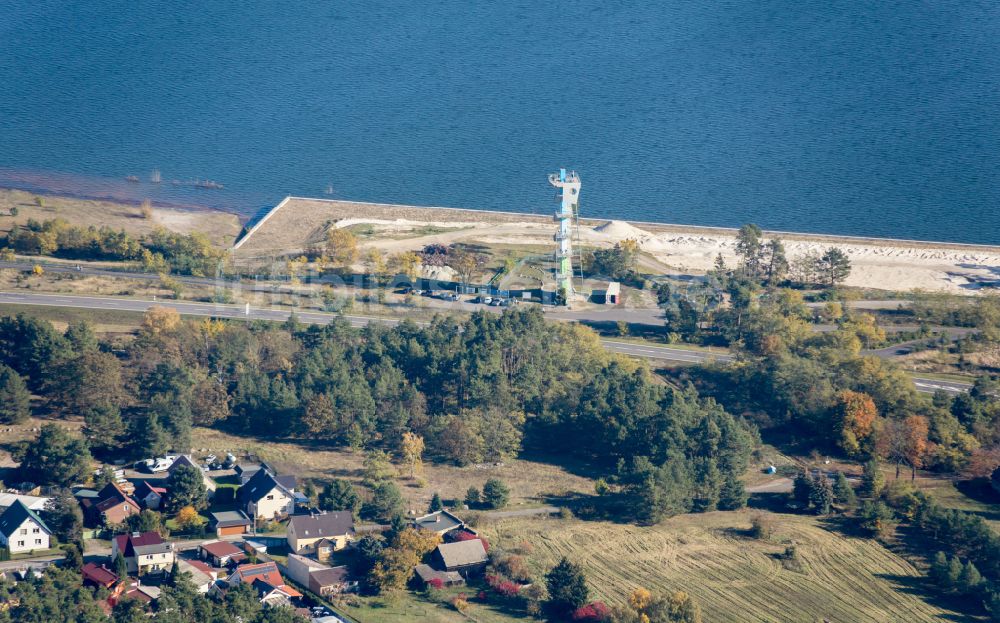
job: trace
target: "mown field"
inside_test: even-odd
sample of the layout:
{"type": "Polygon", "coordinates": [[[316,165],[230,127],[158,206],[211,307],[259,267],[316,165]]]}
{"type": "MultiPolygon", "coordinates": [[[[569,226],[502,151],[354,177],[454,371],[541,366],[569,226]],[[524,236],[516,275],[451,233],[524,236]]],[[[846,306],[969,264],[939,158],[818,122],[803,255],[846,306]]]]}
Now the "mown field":
{"type": "Polygon", "coordinates": [[[736,621],[754,623],[832,621],[875,622],[965,620],[960,616],[922,599],[923,580],[915,567],[873,540],[847,537],[824,528],[819,518],[776,514],[778,529],[772,542],[756,541],[747,535],[752,511],[677,516],[653,528],[573,520],[510,519],[483,528],[493,545],[512,548],[525,540],[535,545],[530,564],[543,571],[564,555],[585,567],[594,598],[621,605],[631,591],[640,585],[654,591],[684,590],[692,594],[702,607],[705,622],[727,623],[736,621]],[[779,557],[789,542],[795,543],[801,563],[801,570],[788,570],[779,557]]]}

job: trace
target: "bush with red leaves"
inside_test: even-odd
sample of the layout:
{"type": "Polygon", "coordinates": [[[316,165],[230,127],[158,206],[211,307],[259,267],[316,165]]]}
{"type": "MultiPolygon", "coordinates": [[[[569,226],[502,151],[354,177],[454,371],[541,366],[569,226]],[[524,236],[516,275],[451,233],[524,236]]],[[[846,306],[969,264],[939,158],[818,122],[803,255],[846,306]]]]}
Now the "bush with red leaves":
{"type": "Polygon", "coordinates": [[[456,542],[468,541],[478,539],[482,541],[484,550],[488,552],[490,548],[490,544],[486,538],[477,536],[476,535],[466,531],[456,531],[450,534],[453,541],[456,542]]]}
{"type": "Polygon", "coordinates": [[[602,623],[610,620],[611,610],[605,603],[597,601],[582,606],[573,612],[572,616],[572,620],[593,623],[602,623]]]}
{"type": "Polygon", "coordinates": [[[431,588],[439,590],[443,588],[444,584],[443,580],[440,578],[433,578],[427,583],[431,588]]]}

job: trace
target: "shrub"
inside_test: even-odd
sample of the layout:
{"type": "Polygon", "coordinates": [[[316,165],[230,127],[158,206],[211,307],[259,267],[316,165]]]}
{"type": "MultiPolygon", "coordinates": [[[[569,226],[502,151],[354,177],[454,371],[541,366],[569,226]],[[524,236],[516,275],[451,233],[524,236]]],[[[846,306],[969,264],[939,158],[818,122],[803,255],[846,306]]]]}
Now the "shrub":
{"type": "Polygon", "coordinates": [[[439,578],[433,578],[428,582],[428,586],[433,589],[438,590],[442,589],[444,585],[443,580],[439,578]]]}
{"type": "Polygon", "coordinates": [[[775,523],[772,517],[762,514],[755,514],[751,520],[751,535],[755,538],[761,540],[769,540],[773,537],[775,530],[775,523]]]}
{"type": "Polygon", "coordinates": [[[609,621],[611,616],[610,608],[603,602],[597,601],[585,605],[575,610],[572,615],[572,620],[576,621],[597,622],[609,621]]]}

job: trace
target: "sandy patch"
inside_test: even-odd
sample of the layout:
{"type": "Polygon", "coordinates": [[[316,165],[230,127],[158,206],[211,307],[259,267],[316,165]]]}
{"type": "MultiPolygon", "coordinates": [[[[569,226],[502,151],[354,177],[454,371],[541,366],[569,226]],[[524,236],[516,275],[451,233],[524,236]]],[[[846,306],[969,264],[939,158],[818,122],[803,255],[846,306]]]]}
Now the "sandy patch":
{"type": "MultiPolygon", "coordinates": [[[[551,217],[511,213],[300,199],[291,199],[242,246],[236,256],[243,259],[302,252],[311,235],[328,227],[367,224],[392,232],[430,227],[461,229],[402,239],[371,237],[366,239],[363,246],[378,248],[388,253],[420,249],[429,244],[476,243],[490,245],[528,245],[554,249],[556,225],[551,217]]],[[[836,246],[847,252],[853,266],[847,285],[896,291],[918,289],[968,294],[1000,281],[1000,247],[780,233],[791,261],[836,246]]],[[[735,230],[617,221],[582,219],[579,234],[581,244],[605,248],[626,239],[635,239],[648,258],[670,269],[698,274],[709,270],[720,253],[729,265],[736,264],[735,230]]]]}

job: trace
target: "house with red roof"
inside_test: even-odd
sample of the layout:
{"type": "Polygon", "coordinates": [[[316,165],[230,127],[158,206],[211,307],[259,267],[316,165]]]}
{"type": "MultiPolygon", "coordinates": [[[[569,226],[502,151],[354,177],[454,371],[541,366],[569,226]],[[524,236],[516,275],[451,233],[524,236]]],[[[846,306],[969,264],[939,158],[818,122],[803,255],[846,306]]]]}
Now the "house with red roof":
{"type": "Polygon", "coordinates": [[[199,548],[199,553],[200,557],[217,567],[225,567],[233,563],[237,564],[247,559],[246,553],[232,543],[225,541],[215,541],[213,542],[203,543],[199,548]]]}
{"type": "Polygon", "coordinates": [[[106,526],[123,524],[129,516],[139,514],[141,509],[139,504],[116,483],[108,483],[94,498],[82,498],[81,503],[87,523],[91,526],[106,526]]]}
{"type": "Polygon", "coordinates": [[[84,584],[109,589],[109,590],[119,582],[119,577],[105,566],[91,562],[84,565],[81,570],[84,584]]]}

